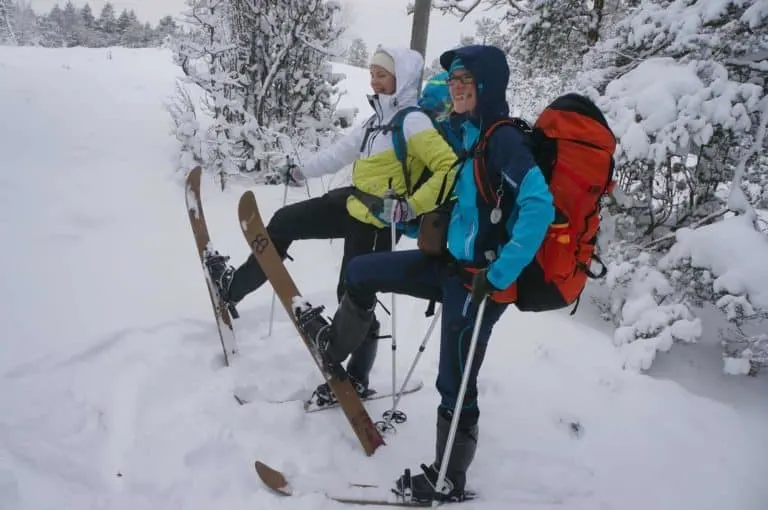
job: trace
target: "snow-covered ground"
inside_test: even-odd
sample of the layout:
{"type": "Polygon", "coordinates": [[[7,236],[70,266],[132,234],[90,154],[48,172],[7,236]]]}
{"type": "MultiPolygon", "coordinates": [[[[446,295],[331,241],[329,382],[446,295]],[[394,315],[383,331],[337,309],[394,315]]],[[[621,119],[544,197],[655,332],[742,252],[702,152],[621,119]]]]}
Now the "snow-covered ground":
{"type": "MultiPolygon", "coordinates": [[[[242,303],[236,327],[242,357],[231,367],[225,367],[185,210],[181,176],[173,174],[177,147],[163,103],[173,93],[176,70],[165,50],[0,48],[0,280],[3,292],[0,327],[0,509],[301,509],[338,507],[310,489],[351,481],[388,484],[406,468],[431,459],[437,395],[434,385],[438,342],[433,338],[416,372],[426,388],[402,400],[409,418],[373,457],[366,457],[339,410],[306,415],[297,404],[273,404],[266,401],[320,383],[317,372],[282,310],[277,309],[272,337],[266,337],[272,293],[267,286],[242,303]],[[258,458],[297,478],[304,491],[297,497],[280,499],[261,486],[252,466],[258,458]],[[232,396],[233,389],[248,385],[257,400],[240,407],[232,396]]],[[[468,480],[482,495],[466,509],[671,510],[765,510],[768,506],[768,395],[764,378],[750,379],[751,390],[727,382],[717,365],[694,374],[682,356],[661,356],[660,378],[626,371],[609,335],[594,327],[594,310],[584,305],[575,319],[563,312],[532,315],[509,310],[496,328],[480,378],[481,432],[479,451],[468,480]],[[567,425],[574,420],[583,426],[579,435],[567,425]]],[[[290,269],[307,298],[333,309],[341,242],[309,241],[296,244],[290,269]]],[[[203,179],[205,210],[215,245],[239,263],[248,253],[236,220],[236,204],[243,187],[220,192],[210,178],[203,179]]],[[[398,298],[398,375],[403,376],[427,327],[423,302],[398,298]]],[[[266,186],[255,191],[267,217],[281,205],[283,188],[266,186]]],[[[382,341],[376,378],[389,387],[390,348],[382,341]]],[[[389,406],[388,399],[367,405],[375,420],[389,406]]],[[[307,191],[291,188],[288,201],[303,200],[307,191]]],[[[360,109],[366,111],[364,90],[358,90],[360,109]]],[[[310,192],[320,193],[322,183],[314,181],[310,192]]]]}

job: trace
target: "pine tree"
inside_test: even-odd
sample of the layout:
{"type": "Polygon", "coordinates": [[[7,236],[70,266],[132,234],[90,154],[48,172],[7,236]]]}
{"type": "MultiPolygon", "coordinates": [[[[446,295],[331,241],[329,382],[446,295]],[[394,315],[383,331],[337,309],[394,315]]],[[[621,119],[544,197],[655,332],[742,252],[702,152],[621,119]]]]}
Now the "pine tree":
{"type": "Polygon", "coordinates": [[[81,10],[80,14],[84,27],[88,30],[93,30],[96,25],[96,21],[91,8],[87,2],[81,10]]]}
{"type": "Polygon", "coordinates": [[[44,16],[41,22],[41,45],[48,47],[61,47],[65,45],[65,39],[63,33],[63,13],[60,7],[56,3],[47,16],[44,16]]]}
{"type": "Polygon", "coordinates": [[[156,39],[156,44],[160,45],[170,36],[174,36],[179,29],[178,25],[171,16],[165,16],[159,20],[155,35],[156,39]]]}
{"type": "Polygon", "coordinates": [[[84,45],[85,39],[82,17],[75,7],[71,0],[68,0],[62,13],[61,22],[62,37],[66,46],[70,47],[84,45]]]}
{"type": "Polygon", "coordinates": [[[348,48],[347,53],[346,63],[356,67],[367,68],[369,63],[369,55],[366,44],[362,38],[355,38],[348,48]]]}
{"type": "Polygon", "coordinates": [[[102,46],[111,46],[117,44],[119,40],[119,35],[117,32],[117,19],[116,21],[114,6],[109,2],[107,2],[102,9],[97,24],[102,46]]]}

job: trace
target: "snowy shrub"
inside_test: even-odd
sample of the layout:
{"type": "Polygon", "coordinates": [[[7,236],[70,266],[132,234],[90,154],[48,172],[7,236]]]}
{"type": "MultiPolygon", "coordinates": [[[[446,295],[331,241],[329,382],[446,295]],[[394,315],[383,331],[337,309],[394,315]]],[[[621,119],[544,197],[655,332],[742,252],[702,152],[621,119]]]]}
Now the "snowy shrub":
{"type": "Polygon", "coordinates": [[[701,322],[692,312],[665,274],[654,267],[654,256],[630,244],[618,242],[613,244],[603,255],[608,271],[604,285],[609,289],[609,295],[602,307],[604,317],[615,324],[614,342],[625,355],[625,367],[637,370],[647,370],[651,365],[658,351],[668,351],[675,341],[694,342],[702,335],[701,322]]]}
{"type": "Polygon", "coordinates": [[[701,319],[705,314],[718,313],[729,327],[720,331],[727,373],[756,373],[757,369],[768,362],[768,339],[764,333],[768,328],[768,270],[764,269],[768,256],[768,236],[756,230],[747,215],[734,216],[710,225],[680,229],[669,237],[673,243],[669,250],[662,249],[662,243],[641,248],[634,223],[625,215],[609,215],[603,223],[600,242],[601,256],[606,263],[608,273],[603,283],[607,295],[594,298],[604,318],[615,324],[614,342],[626,354],[626,366],[636,369],[650,368],[657,351],[667,351],[675,341],[693,342],[702,336],[701,319]]]}
{"type": "Polygon", "coordinates": [[[178,163],[178,168],[186,170],[204,162],[202,154],[202,141],[200,137],[200,126],[196,116],[196,108],[188,92],[181,84],[177,83],[176,96],[167,106],[174,122],[175,128],[173,132],[180,145],[180,151],[178,163]]]}
{"type": "Polygon", "coordinates": [[[747,0],[714,0],[710,2],[691,2],[687,0],[645,0],[611,27],[611,34],[597,42],[584,57],[584,66],[577,85],[587,91],[604,111],[619,140],[617,155],[617,173],[620,186],[641,206],[647,235],[666,234],[672,229],[692,223],[722,207],[725,201],[716,192],[726,184],[738,189],[743,183],[738,167],[753,167],[762,146],[760,131],[765,124],[768,100],[764,70],[766,41],[757,34],[765,30],[768,11],[747,0]]]}
{"type": "Polygon", "coordinates": [[[681,229],[676,234],[676,242],[667,254],[659,262],[659,266],[666,274],[671,274],[693,303],[700,306],[704,301],[713,303],[734,327],[731,331],[721,332],[726,358],[726,371],[733,373],[735,366],[745,367],[748,363],[752,369],[767,362],[768,340],[764,333],[768,324],[768,271],[765,264],[768,259],[768,236],[756,231],[748,216],[735,216],[715,224],[695,229],[681,229]],[[741,359],[741,363],[735,363],[733,359],[741,359]]]}
{"type": "Polygon", "coordinates": [[[334,112],[335,83],[341,78],[332,72],[327,60],[342,31],[337,22],[340,9],[338,2],[319,0],[273,0],[218,2],[206,0],[188,0],[189,11],[186,16],[193,30],[176,39],[173,44],[175,59],[184,72],[187,82],[203,93],[199,110],[211,120],[202,136],[202,159],[206,170],[220,176],[222,188],[228,175],[267,171],[284,162],[286,154],[297,154],[302,147],[322,144],[337,133],[334,112]]]}

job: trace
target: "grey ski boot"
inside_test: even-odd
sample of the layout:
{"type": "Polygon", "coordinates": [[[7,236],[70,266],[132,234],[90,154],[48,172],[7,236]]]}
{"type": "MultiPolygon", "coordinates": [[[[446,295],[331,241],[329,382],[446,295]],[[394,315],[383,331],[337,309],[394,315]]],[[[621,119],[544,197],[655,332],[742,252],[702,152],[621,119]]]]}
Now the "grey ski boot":
{"type": "Polygon", "coordinates": [[[428,466],[424,464],[420,466],[423,473],[410,477],[410,469],[396,481],[395,493],[405,497],[408,493],[415,502],[428,502],[434,500],[456,502],[471,498],[471,494],[465,490],[466,480],[466,473],[475,455],[479,430],[477,424],[467,427],[462,427],[461,421],[457,430],[446,473],[445,484],[447,490],[443,493],[436,493],[436,485],[450,429],[451,416],[449,412],[439,410],[437,419],[436,452],[435,462],[428,466]]]}
{"type": "Polygon", "coordinates": [[[350,376],[361,383],[367,388],[369,385],[369,375],[374,365],[378,350],[378,344],[380,328],[380,323],[374,318],[365,340],[351,353],[347,367],[347,371],[350,376]]]}
{"type": "MultiPolygon", "coordinates": [[[[332,334],[328,335],[328,340],[326,344],[318,346],[330,360],[336,363],[341,363],[354,351],[359,348],[368,348],[360,344],[367,342],[369,333],[375,320],[373,309],[365,309],[357,306],[345,293],[334,316],[331,328],[332,334]]],[[[317,387],[309,401],[319,406],[331,405],[336,403],[336,398],[326,382],[317,387]]],[[[351,381],[356,391],[361,398],[366,398],[368,391],[367,380],[368,371],[347,371],[351,381]],[[365,378],[364,380],[358,379],[358,377],[365,378]]],[[[373,359],[368,351],[364,356],[358,358],[359,368],[366,368],[362,364],[369,363],[372,368],[373,359]]]]}

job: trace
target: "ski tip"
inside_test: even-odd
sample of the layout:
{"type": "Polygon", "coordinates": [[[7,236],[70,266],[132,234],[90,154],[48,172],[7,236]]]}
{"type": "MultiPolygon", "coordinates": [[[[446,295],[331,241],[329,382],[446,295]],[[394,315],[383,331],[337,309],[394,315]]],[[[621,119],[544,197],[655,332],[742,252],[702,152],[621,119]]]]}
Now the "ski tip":
{"type": "Polygon", "coordinates": [[[248,190],[241,194],[239,201],[239,206],[243,206],[252,207],[256,205],[256,200],[255,195],[252,190],[248,190]]]}
{"type": "Polygon", "coordinates": [[[195,182],[199,182],[202,171],[202,168],[198,165],[189,170],[188,174],[186,179],[188,183],[195,182]]]}
{"type": "Polygon", "coordinates": [[[289,485],[284,475],[279,471],[272,468],[260,461],[256,461],[255,466],[257,473],[263,482],[271,489],[282,495],[289,496],[292,494],[292,490],[289,485]]]}

